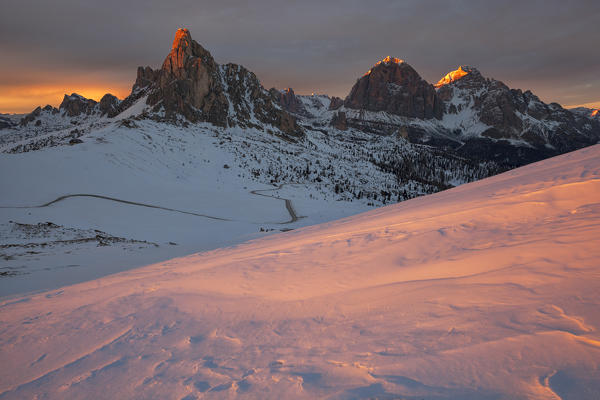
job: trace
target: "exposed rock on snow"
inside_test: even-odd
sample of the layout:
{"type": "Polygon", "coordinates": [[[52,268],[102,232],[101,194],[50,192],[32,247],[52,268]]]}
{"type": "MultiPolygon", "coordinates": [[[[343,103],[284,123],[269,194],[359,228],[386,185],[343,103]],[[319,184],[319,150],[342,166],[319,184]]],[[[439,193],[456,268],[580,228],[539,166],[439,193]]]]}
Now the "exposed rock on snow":
{"type": "Polygon", "coordinates": [[[329,105],[328,109],[331,110],[336,110],[343,106],[344,102],[344,100],[338,97],[334,96],[331,99],[330,105],[329,105]]]}
{"type": "Polygon", "coordinates": [[[69,117],[78,116],[82,114],[89,114],[93,113],[96,109],[97,102],[91,99],[88,99],[75,93],[70,94],[72,95],[65,95],[61,104],[58,109],[62,111],[69,117]]]}
{"type": "Polygon", "coordinates": [[[302,101],[298,99],[294,92],[292,88],[287,88],[286,90],[280,91],[276,89],[272,89],[271,92],[275,97],[278,104],[285,110],[289,112],[294,114],[303,115],[307,116],[308,114],[304,106],[302,101]]]}
{"type": "MultiPolygon", "coordinates": [[[[5,263],[0,269],[0,277],[9,277],[26,274],[35,274],[38,267],[26,265],[34,259],[39,259],[51,255],[69,254],[75,252],[89,252],[90,246],[121,246],[125,250],[129,250],[133,247],[137,248],[144,247],[158,247],[158,244],[142,240],[129,239],[112,235],[99,230],[72,228],[66,227],[49,222],[32,224],[9,221],[7,224],[0,223],[0,258],[5,263]],[[19,266],[7,262],[16,259],[20,260],[19,266]]],[[[71,264],[65,267],[72,268],[80,266],[71,264]]],[[[44,268],[49,269],[47,264],[44,268]]]]}
{"type": "Polygon", "coordinates": [[[115,96],[109,93],[108,93],[103,96],[98,104],[98,108],[101,115],[114,115],[118,108],[121,101],[115,96]]]}

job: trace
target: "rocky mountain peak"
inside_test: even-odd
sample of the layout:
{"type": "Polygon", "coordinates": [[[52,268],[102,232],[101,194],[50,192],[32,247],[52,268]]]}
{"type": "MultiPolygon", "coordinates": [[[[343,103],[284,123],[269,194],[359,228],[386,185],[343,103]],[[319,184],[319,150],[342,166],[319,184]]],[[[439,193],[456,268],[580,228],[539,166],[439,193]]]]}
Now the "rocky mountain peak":
{"type": "MultiPolygon", "coordinates": [[[[117,112],[121,112],[130,107],[136,102],[147,95],[146,104],[151,108],[146,111],[151,118],[172,121],[206,122],[219,126],[263,127],[257,123],[269,125],[290,136],[302,136],[303,132],[291,115],[273,102],[272,96],[262,86],[254,74],[243,67],[235,64],[218,65],[210,53],[194,40],[187,29],[179,29],[175,34],[172,46],[160,69],[154,70],[149,67],[138,67],[137,78],[130,96],[120,103],[117,112]]],[[[282,95],[292,100],[296,97],[292,90],[282,95]]]]}
{"type": "Polygon", "coordinates": [[[224,127],[227,123],[227,117],[228,103],[222,86],[217,64],[208,51],[192,39],[190,32],[186,29],[178,29],[175,35],[171,49],[159,70],[153,70],[149,67],[139,67],[136,82],[131,96],[123,102],[123,107],[128,107],[143,95],[147,94],[146,103],[153,108],[154,112],[163,111],[165,119],[176,120],[179,114],[190,122],[206,121],[224,127]]]}
{"type": "Polygon", "coordinates": [[[472,67],[468,66],[461,65],[455,70],[448,73],[434,85],[437,89],[443,86],[454,82],[462,78],[467,75],[472,74],[478,74],[480,75],[478,70],[472,67]]]}
{"type": "Polygon", "coordinates": [[[303,104],[296,95],[292,88],[288,88],[281,91],[274,92],[276,101],[282,108],[288,112],[299,115],[308,115],[306,110],[303,104]]]}
{"type": "Polygon", "coordinates": [[[172,49],[185,48],[189,47],[192,43],[192,40],[191,35],[188,29],[186,28],[180,28],[176,31],[172,47],[172,49]]]}
{"type": "Polygon", "coordinates": [[[91,99],[88,99],[76,93],[73,93],[70,95],[65,94],[63,100],[59,106],[59,110],[63,111],[67,115],[71,117],[76,116],[82,114],[90,114],[95,111],[95,107],[97,102],[91,99]]]}
{"type": "Polygon", "coordinates": [[[359,78],[344,101],[344,105],[348,108],[372,111],[384,111],[401,116],[426,119],[441,118],[442,110],[436,98],[435,88],[421,77],[409,64],[398,58],[386,57],[371,68],[368,73],[359,78]]]}
{"type": "Polygon", "coordinates": [[[193,64],[200,62],[204,63],[207,68],[211,69],[216,67],[216,63],[208,51],[192,39],[190,32],[186,29],[177,29],[171,50],[163,63],[161,70],[170,75],[180,78],[186,78],[186,72],[190,72],[190,68],[193,68],[193,64]]]}
{"type": "Polygon", "coordinates": [[[405,61],[396,57],[386,56],[385,58],[381,60],[374,64],[372,68],[367,71],[364,75],[369,75],[373,70],[375,68],[380,65],[388,66],[391,64],[401,64],[405,63],[405,61]]]}

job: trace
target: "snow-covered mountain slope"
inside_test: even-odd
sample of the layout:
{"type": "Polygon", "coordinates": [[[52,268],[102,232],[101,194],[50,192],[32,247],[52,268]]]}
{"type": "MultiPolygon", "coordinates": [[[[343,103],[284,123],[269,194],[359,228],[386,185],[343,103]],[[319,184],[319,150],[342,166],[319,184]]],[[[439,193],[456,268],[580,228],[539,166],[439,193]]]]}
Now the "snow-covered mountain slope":
{"type": "Polygon", "coordinates": [[[212,398],[282,398],[533,399],[596,399],[600,391],[600,313],[600,272],[600,146],[594,146],[446,191],[382,208],[342,220],[282,233],[228,248],[193,255],[49,292],[7,300],[0,304],[0,357],[9,368],[0,369],[0,398],[154,398],[177,399],[212,398]]]}
{"type": "MultiPolygon", "coordinates": [[[[149,121],[137,121],[135,129],[121,126],[122,121],[105,120],[97,127],[80,127],[82,144],[55,146],[18,154],[0,154],[0,184],[3,188],[0,205],[0,247],[1,266],[0,295],[60,286],[105,275],[117,271],[199,251],[230,245],[274,231],[285,230],[338,218],[369,209],[368,200],[347,203],[344,208],[337,208],[333,190],[326,189],[331,183],[330,179],[319,184],[301,185],[293,177],[270,184],[272,177],[264,172],[279,155],[272,150],[288,144],[281,139],[268,138],[256,130],[234,128],[224,131],[207,124],[195,126],[195,130],[149,121]],[[89,243],[69,242],[70,236],[60,237],[61,229],[45,246],[32,248],[30,239],[14,234],[13,227],[25,224],[35,226],[47,222],[72,230],[98,230],[115,237],[154,243],[159,246],[130,246],[123,250],[119,242],[109,246],[93,246],[89,243]],[[290,205],[294,218],[286,207],[286,199],[292,198],[290,205]],[[277,190],[283,182],[291,185],[277,190]]],[[[290,148],[287,164],[297,166],[298,173],[306,170],[307,160],[315,159],[290,148]]],[[[335,176],[353,166],[349,163],[342,163],[335,176]]]]}
{"type": "Polygon", "coordinates": [[[463,66],[449,73],[434,86],[428,83],[409,65],[403,60],[387,57],[375,65],[357,81],[344,101],[337,99],[324,103],[316,96],[295,96],[289,88],[280,98],[281,107],[294,114],[306,125],[325,127],[332,126],[340,130],[351,128],[379,135],[389,135],[400,134],[413,143],[426,144],[475,161],[494,161],[502,165],[519,166],[597,143],[600,139],[600,121],[592,109],[567,110],[556,103],[545,104],[529,90],[511,89],[501,81],[484,77],[476,68],[463,66]],[[312,111],[300,105],[307,99],[312,100],[312,111]]]}
{"type": "MultiPolygon", "coordinates": [[[[410,144],[401,137],[378,136],[351,129],[343,131],[307,127],[303,140],[290,141],[287,137],[266,132],[259,126],[220,127],[205,123],[179,125],[135,117],[146,106],[142,99],[116,117],[96,115],[91,120],[84,116],[69,117],[65,108],[42,110],[38,117],[43,123],[2,130],[0,150],[0,222],[8,230],[0,230],[0,296],[32,290],[56,287],[98,277],[127,268],[237,243],[270,232],[291,229],[347,216],[381,205],[435,192],[497,173],[501,169],[493,163],[476,163],[422,146],[410,144]],[[123,246],[119,243],[95,247],[89,243],[69,242],[70,237],[56,238],[42,248],[30,249],[26,240],[17,240],[8,229],[16,224],[38,225],[48,222],[70,229],[98,230],[115,237],[154,243],[159,246],[123,246]],[[288,206],[296,213],[293,219],[288,206]]],[[[318,97],[320,105],[327,101],[326,97],[318,97]]]]}
{"type": "Polygon", "coordinates": [[[556,103],[545,104],[529,90],[511,89],[501,81],[484,77],[476,68],[462,66],[447,75],[436,85],[438,98],[444,102],[445,112],[442,122],[465,142],[470,138],[506,140],[517,146],[525,146],[537,150],[540,155],[565,152],[597,142],[600,137],[600,127],[591,114],[585,115],[565,109],[556,103]]]}

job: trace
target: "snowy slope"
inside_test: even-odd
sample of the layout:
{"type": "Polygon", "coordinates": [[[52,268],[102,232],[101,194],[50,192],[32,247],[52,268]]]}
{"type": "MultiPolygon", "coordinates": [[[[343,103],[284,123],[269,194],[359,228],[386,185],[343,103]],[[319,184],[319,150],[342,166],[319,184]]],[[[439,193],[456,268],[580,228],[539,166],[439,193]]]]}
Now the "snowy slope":
{"type": "MultiPolygon", "coordinates": [[[[272,232],[330,220],[367,210],[367,199],[338,209],[336,199],[320,196],[321,191],[317,186],[289,185],[278,190],[265,179],[256,180],[252,172],[270,168],[270,159],[278,157],[272,147],[290,146],[280,140],[265,141],[264,134],[248,129],[219,130],[209,125],[197,125],[193,129],[139,120],[134,130],[106,120],[102,126],[90,129],[81,137],[83,143],[73,146],[55,146],[18,154],[0,154],[0,244],[0,296],[62,286],[102,276],[122,270],[192,253],[234,244],[272,232]],[[69,241],[73,238],[65,233],[72,230],[101,231],[109,235],[129,240],[151,242],[157,246],[100,246],[69,241]],[[42,246],[32,247],[31,238],[19,236],[20,225],[36,226],[48,222],[60,226],[42,246]],[[292,221],[283,199],[293,198],[292,206],[300,219],[292,221]],[[249,147],[256,139],[256,148],[249,147]]],[[[292,157],[287,163],[306,169],[305,157],[292,157]]]]}
{"type": "Polygon", "coordinates": [[[453,189],[329,223],[282,233],[236,246],[189,256],[45,293],[6,300],[0,304],[0,361],[6,367],[0,370],[0,398],[154,398],[177,399],[214,398],[282,398],[533,399],[597,399],[600,392],[600,312],[600,272],[600,146],[594,146],[453,189]]]}
{"type": "MultiPolygon", "coordinates": [[[[39,131],[24,127],[0,130],[0,186],[0,297],[34,290],[54,288],[95,278],[119,271],[197,252],[235,244],[270,233],[333,220],[362,212],[377,206],[437,191],[497,173],[499,169],[492,163],[474,163],[393,137],[384,137],[351,130],[345,132],[309,130],[303,140],[289,141],[258,128],[218,127],[204,123],[177,125],[136,118],[145,105],[141,101],[113,119],[95,115],[93,120],[72,125],[63,113],[42,112],[39,131]],[[104,234],[136,242],[147,241],[157,246],[121,246],[122,242],[94,247],[91,243],[69,242],[70,236],[56,237],[44,246],[35,246],[11,233],[16,223],[35,226],[49,222],[70,230],[100,231],[104,234]],[[288,206],[296,213],[293,219],[288,206]],[[74,138],[79,143],[69,145],[74,138]]],[[[328,99],[322,96],[314,96],[321,105],[328,99]]]]}

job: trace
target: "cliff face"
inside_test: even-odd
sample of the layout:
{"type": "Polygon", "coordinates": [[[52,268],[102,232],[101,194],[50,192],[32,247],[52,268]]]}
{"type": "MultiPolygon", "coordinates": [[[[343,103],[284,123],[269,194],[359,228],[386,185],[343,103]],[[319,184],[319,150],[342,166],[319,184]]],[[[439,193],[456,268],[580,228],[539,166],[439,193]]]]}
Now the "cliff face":
{"type": "Polygon", "coordinates": [[[423,119],[442,118],[442,108],[437,98],[435,88],[424,80],[412,67],[403,61],[396,58],[387,57],[376,64],[364,75],[357,81],[344,101],[344,105],[348,108],[372,111],[383,111],[400,116],[423,119]]]}

